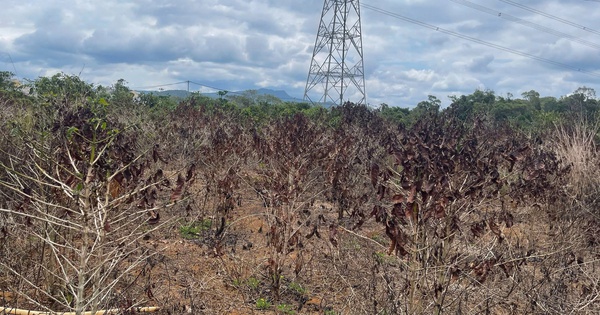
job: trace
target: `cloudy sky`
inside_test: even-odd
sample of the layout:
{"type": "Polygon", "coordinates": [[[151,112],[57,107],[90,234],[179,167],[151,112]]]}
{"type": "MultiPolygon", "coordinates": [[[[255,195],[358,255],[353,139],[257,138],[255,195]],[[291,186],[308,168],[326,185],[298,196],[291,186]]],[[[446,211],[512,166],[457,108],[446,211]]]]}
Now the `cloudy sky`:
{"type": "MultiPolygon", "coordinates": [[[[57,73],[78,74],[89,83],[110,85],[123,78],[131,89],[144,89],[189,80],[203,85],[231,91],[262,88],[280,89],[295,97],[302,98],[324,0],[118,0],[93,1],[89,0],[3,0],[0,15],[0,69],[15,72],[18,78],[32,79],[57,73]]],[[[514,0],[363,0],[361,13],[367,100],[374,107],[384,102],[393,106],[412,107],[432,94],[448,105],[448,95],[470,94],[477,89],[490,90],[501,96],[511,94],[518,98],[523,91],[536,90],[543,96],[563,96],[582,86],[600,90],[600,0],[514,0]]],[[[186,83],[161,87],[165,89],[187,89],[186,83]]],[[[191,84],[191,90],[212,91],[207,87],[191,84]]]]}

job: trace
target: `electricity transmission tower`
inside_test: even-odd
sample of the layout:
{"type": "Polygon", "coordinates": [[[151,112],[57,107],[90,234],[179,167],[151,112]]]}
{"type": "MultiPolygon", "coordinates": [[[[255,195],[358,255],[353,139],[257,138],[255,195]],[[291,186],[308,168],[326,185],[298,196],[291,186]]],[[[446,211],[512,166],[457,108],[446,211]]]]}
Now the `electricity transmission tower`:
{"type": "Polygon", "coordinates": [[[346,100],[350,100],[357,104],[366,104],[362,41],[360,11],[359,0],[325,0],[318,30],[304,94],[304,99],[314,103],[332,103],[340,106],[346,100]]]}

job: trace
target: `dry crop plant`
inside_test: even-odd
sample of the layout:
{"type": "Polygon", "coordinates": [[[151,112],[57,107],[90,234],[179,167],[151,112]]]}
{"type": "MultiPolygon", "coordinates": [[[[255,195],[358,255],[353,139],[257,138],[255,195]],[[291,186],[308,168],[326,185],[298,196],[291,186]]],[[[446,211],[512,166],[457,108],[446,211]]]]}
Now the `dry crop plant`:
{"type": "Polygon", "coordinates": [[[333,109],[332,116],[339,115],[339,124],[333,131],[332,140],[334,144],[327,157],[325,171],[328,177],[327,199],[333,202],[337,208],[338,219],[342,220],[345,214],[349,214],[352,225],[347,227],[354,229],[360,228],[368,218],[363,210],[371,202],[375,192],[368,179],[370,165],[374,162],[383,160],[388,153],[382,145],[392,135],[380,118],[366,107],[347,102],[342,106],[333,109]]]}
{"type": "Polygon", "coordinates": [[[192,207],[188,208],[188,215],[194,215],[193,221],[204,220],[208,218],[212,220],[215,233],[216,241],[213,245],[217,246],[225,228],[226,221],[232,210],[241,203],[241,197],[238,191],[240,186],[240,171],[245,164],[250,153],[248,144],[251,140],[243,121],[237,118],[235,114],[224,109],[215,108],[209,109],[204,103],[196,106],[193,99],[190,104],[181,104],[173,115],[173,127],[176,131],[176,138],[172,142],[177,148],[173,151],[182,151],[184,161],[191,161],[195,166],[197,174],[201,177],[202,183],[198,187],[196,197],[191,201],[197,203],[192,207]],[[193,212],[194,208],[199,209],[199,212],[193,212]]]}
{"type": "Polygon", "coordinates": [[[284,273],[291,273],[292,269],[296,276],[301,272],[306,260],[304,256],[307,239],[314,237],[320,238],[322,233],[327,235],[332,244],[336,242],[336,225],[324,215],[323,209],[313,207],[315,201],[322,197],[325,189],[323,185],[323,175],[324,163],[331,148],[332,142],[325,128],[309,120],[300,113],[292,117],[280,119],[254,135],[254,145],[259,157],[259,163],[256,171],[258,178],[255,183],[255,188],[262,198],[268,211],[266,215],[268,226],[268,245],[270,249],[270,258],[268,262],[268,270],[275,298],[279,300],[279,291],[284,273]],[[289,254],[295,251],[295,255],[289,254]]]}
{"type": "Polygon", "coordinates": [[[389,139],[390,163],[385,165],[373,164],[371,170],[372,185],[377,187],[379,203],[370,213],[384,226],[391,243],[389,252],[404,258],[402,278],[388,281],[400,281],[400,290],[395,297],[380,305],[390,311],[398,313],[417,314],[493,311],[506,307],[506,300],[519,284],[514,276],[529,255],[518,245],[505,240],[504,230],[514,225],[514,215],[500,204],[506,199],[542,198],[556,191],[554,177],[562,172],[553,154],[536,149],[524,139],[511,139],[512,135],[498,135],[478,119],[471,125],[464,124],[448,112],[441,115],[425,116],[409,130],[399,127],[398,139],[389,139]],[[501,270],[507,279],[490,287],[485,284],[498,276],[497,270],[501,270]]]}
{"type": "Polygon", "coordinates": [[[211,131],[206,144],[200,147],[199,152],[204,156],[200,159],[203,166],[206,185],[206,198],[211,199],[204,203],[207,207],[212,206],[215,224],[215,237],[221,237],[226,225],[226,221],[235,207],[241,205],[241,196],[239,192],[241,175],[240,172],[247,160],[249,154],[248,149],[249,137],[245,131],[239,123],[229,121],[218,120],[219,125],[211,125],[211,131]]]}
{"type": "Polygon", "coordinates": [[[15,130],[2,129],[3,144],[0,168],[0,212],[3,220],[12,223],[3,227],[2,257],[0,261],[3,282],[18,298],[11,307],[30,306],[51,310],[70,310],[77,314],[112,307],[130,309],[148,301],[146,296],[151,297],[149,283],[141,283],[151,267],[146,265],[157,252],[155,247],[145,245],[145,238],[168,221],[160,218],[160,210],[174,205],[182,196],[185,180],[172,184],[160,167],[164,160],[156,147],[138,151],[136,134],[128,131],[126,126],[120,125],[110,116],[110,105],[102,98],[95,98],[92,89],[72,97],[53,98],[38,105],[38,125],[27,130],[15,125],[15,130]]]}

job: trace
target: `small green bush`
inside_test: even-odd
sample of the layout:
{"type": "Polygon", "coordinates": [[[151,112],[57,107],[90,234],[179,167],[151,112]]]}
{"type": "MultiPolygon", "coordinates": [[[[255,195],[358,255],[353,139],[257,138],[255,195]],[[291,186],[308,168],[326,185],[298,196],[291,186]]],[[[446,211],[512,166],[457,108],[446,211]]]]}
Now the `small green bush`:
{"type": "Polygon", "coordinates": [[[187,225],[180,226],[179,231],[180,236],[186,239],[195,239],[199,237],[201,232],[206,231],[210,229],[212,225],[212,221],[209,219],[205,219],[201,221],[195,221],[187,225]]]}
{"type": "Polygon", "coordinates": [[[251,277],[247,279],[246,283],[249,288],[253,289],[257,289],[259,287],[260,283],[261,282],[257,279],[253,277],[251,277]]]}
{"type": "Polygon", "coordinates": [[[291,305],[285,304],[280,304],[276,306],[279,313],[286,314],[294,314],[296,313],[291,305]]]}
{"type": "Polygon", "coordinates": [[[306,293],[306,289],[299,284],[295,282],[291,282],[288,287],[293,290],[297,293],[302,295],[306,293]]]}
{"type": "Polygon", "coordinates": [[[260,298],[256,301],[255,305],[257,309],[262,310],[266,310],[270,308],[271,307],[271,303],[266,299],[264,298],[260,298]]]}

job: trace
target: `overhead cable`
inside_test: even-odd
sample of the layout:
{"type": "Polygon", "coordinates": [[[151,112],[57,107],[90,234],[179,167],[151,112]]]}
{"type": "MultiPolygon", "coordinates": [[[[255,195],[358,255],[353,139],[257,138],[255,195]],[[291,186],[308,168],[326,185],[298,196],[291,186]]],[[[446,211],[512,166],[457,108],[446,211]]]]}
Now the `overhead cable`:
{"type": "Polygon", "coordinates": [[[179,82],[171,83],[157,85],[151,86],[147,86],[133,88],[136,89],[151,89],[160,88],[168,86],[177,85],[187,83],[187,81],[183,81],[179,82]]]}
{"type": "Polygon", "coordinates": [[[520,8],[546,17],[560,22],[583,30],[589,32],[599,35],[600,35],[600,31],[581,25],[559,17],[546,13],[536,9],[531,8],[513,1],[507,0],[498,0],[507,3],[520,8]]]}
{"type": "Polygon", "coordinates": [[[442,33],[463,39],[477,43],[500,50],[524,57],[532,59],[564,68],[573,70],[579,72],[585,73],[592,76],[600,77],[600,73],[584,69],[574,66],[541,57],[492,43],[439,27],[414,19],[386,10],[372,6],[367,4],[361,3],[362,7],[391,17],[428,28],[442,33]]]}
{"type": "Polygon", "coordinates": [[[528,27],[532,28],[554,35],[558,37],[563,38],[600,50],[600,45],[577,37],[572,35],[561,32],[541,25],[518,18],[511,15],[496,11],[492,9],[464,0],[450,0],[456,3],[475,9],[479,11],[493,15],[528,27]]]}
{"type": "Polygon", "coordinates": [[[203,87],[209,88],[214,90],[223,91],[227,91],[229,95],[230,94],[234,94],[243,95],[243,93],[237,92],[229,91],[225,89],[214,87],[188,80],[187,81],[183,81],[171,83],[159,84],[161,85],[147,86],[137,87],[131,88],[135,90],[148,89],[153,89],[176,85],[185,84],[189,84],[189,83],[203,87]]]}

